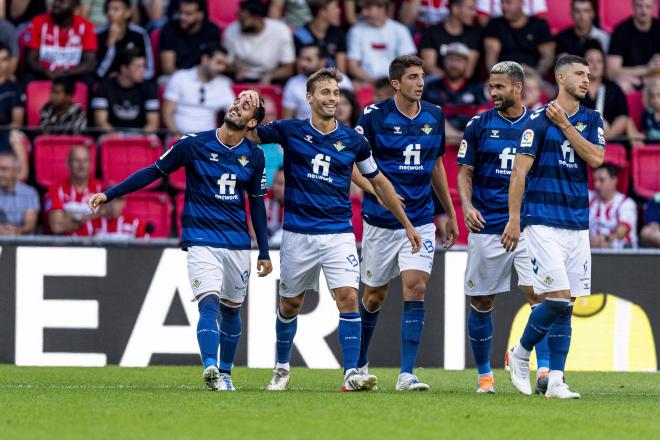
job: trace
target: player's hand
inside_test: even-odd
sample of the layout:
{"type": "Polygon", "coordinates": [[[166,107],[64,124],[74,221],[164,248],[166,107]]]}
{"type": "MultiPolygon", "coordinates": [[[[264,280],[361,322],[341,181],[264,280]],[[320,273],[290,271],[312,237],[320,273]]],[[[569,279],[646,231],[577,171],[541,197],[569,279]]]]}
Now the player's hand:
{"type": "Polygon", "coordinates": [[[464,209],[464,222],[466,226],[470,231],[474,232],[478,232],[482,230],[486,222],[482,215],[478,210],[473,207],[467,208],[469,209],[464,209]]]}
{"type": "Polygon", "coordinates": [[[271,260],[258,260],[257,263],[257,271],[258,277],[264,277],[271,273],[273,269],[272,265],[271,260]]]}
{"type": "Polygon", "coordinates": [[[247,99],[249,102],[251,107],[259,107],[260,103],[260,98],[259,93],[253,90],[245,90],[240,93],[239,96],[240,99],[247,99]]]}
{"type": "Polygon", "coordinates": [[[518,242],[520,238],[520,226],[519,221],[513,222],[509,220],[502,235],[501,243],[507,252],[511,252],[515,250],[517,246],[518,242]]]}
{"type": "Polygon", "coordinates": [[[419,232],[414,227],[410,226],[409,228],[406,228],[406,234],[411,244],[412,248],[412,254],[418,253],[421,248],[422,242],[421,234],[420,236],[419,232]]]}
{"type": "Polygon", "coordinates": [[[88,200],[88,205],[91,210],[94,214],[96,214],[98,209],[101,205],[102,204],[107,202],[107,198],[105,194],[103,193],[96,193],[91,196],[88,200]]]}
{"type": "Polygon", "coordinates": [[[564,110],[556,100],[552,100],[548,105],[546,109],[546,115],[551,122],[555,125],[560,128],[565,127],[570,124],[564,110]]]}
{"type": "Polygon", "coordinates": [[[446,239],[443,244],[444,249],[448,249],[452,247],[455,243],[459,235],[458,225],[457,224],[457,220],[455,216],[448,216],[446,227],[446,239]]]}

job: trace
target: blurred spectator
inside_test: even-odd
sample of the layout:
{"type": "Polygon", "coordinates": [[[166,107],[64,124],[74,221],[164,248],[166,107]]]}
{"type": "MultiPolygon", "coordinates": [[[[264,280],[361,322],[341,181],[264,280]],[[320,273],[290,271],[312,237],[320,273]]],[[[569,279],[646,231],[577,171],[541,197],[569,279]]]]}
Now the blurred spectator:
{"type": "Polygon", "coordinates": [[[167,129],[177,137],[184,133],[194,133],[213,129],[217,127],[218,111],[229,109],[235,97],[230,79],[223,75],[227,68],[227,52],[222,46],[216,45],[206,46],[201,58],[201,62],[197,67],[177,71],[168,81],[163,97],[163,120],[167,129]]]}
{"type": "Polygon", "coordinates": [[[40,116],[40,127],[44,132],[54,134],[77,134],[86,129],[87,119],[86,113],[80,104],[73,102],[73,97],[75,90],[75,83],[71,78],[65,77],[60,77],[53,80],[51,87],[50,100],[42,109],[40,116]]]}
{"type": "Polygon", "coordinates": [[[230,63],[233,65],[234,77],[237,82],[243,81],[258,82],[269,85],[272,81],[283,83],[294,74],[295,48],[291,32],[284,22],[266,17],[266,6],[258,0],[243,0],[240,4],[238,20],[230,24],[225,31],[223,41],[228,50],[230,63]]]}
{"type": "Polygon", "coordinates": [[[23,125],[25,111],[24,111],[25,95],[21,89],[15,82],[10,79],[10,50],[5,46],[0,43],[0,124],[3,128],[0,132],[0,151],[14,151],[19,160],[18,180],[24,181],[28,176],[27,152],[24,146],[24,134],[17,130],[23,125]]]}
{"type": "Polygon", "coordinates": [[[158,98],[156,85],[145,81],[146,61],[145,56],[136,49],[127,49],[119,55],[119,75],[105,79],[99,86],[92,101],[92,107],[94,114],[95,126],[109,133],[131,129],[147,135],[152,134],[158,129],[160,124],[159,115],[160,106],[158,98]]]}
{"type": "Polygon", "coordinates": [[[481,107],[487,107],[488,100],[484,93],[484,85],[481,83],[469,81],[467,75],[468,58],[470,53],[468,47],[462,43],[456,42],[448,45],[443,61],[444,77],[429,81],[425,86],[424,99],[437,105],[442,105],[445,111],[447,124],[446,126],[447,136],[454,135],[461,135],[467,123],[481,107]]]}
{"type": "Polygon", "coordinates": [[[618,82],[624,91],[628,92],[641,87],[643,78],[647,76],[660,74],[660,20],[653,18],[653,10],[657,5],[655,0],[631,0],[633,7],[633,15],[615,28],[612,35],[607,62],[609,77],[618,82]]]}
{"type": "Polygon", "coordinates": [[[19,35],[14,26],[9,21],[4,18],[0,18],[0,44],[9,49],[10,53],[8,71],[11,76],[15,75],[18,64],[19,51],[18,42],[19,35]]]}
{"type": "Polygon", "coordinates": [[[49,231],[53,234],[64,235],[85,235],[89,229],[87,223],[95,217],[87,205],[89,196],[102,191],[103,187],[100,181],[90,177],[91,162],[89,150],[86,146],[80,145],[70,148],[67,162],[70,173],[70,177],[54,184],[50,187],[45,198],[44,209],[47,215],[49,231]]]}
{"type": "Polygon", "coordinates": [[[0,236],[8,235],[12,236],[30,234],[34,232],[37,224],[39,208],[39,199],[37,191],[33,188],[19,181],[18,176],[20,165],[18,157],[11,151],[0,151],[0,236]]]}
{"type": "Polygon", "coordinates": [[[6,8],[6,16],[13,24],[18,25],[28,22],[38,15],[46,13],[46,0],[5,0],[6,8]]]}
{"type": "Polygon", "coordinates": [[[588,43],[593,40],[597,41],[606,53],[608,52],[610,37],[607,32],[594,26],[594,21],[596,14],[593,0],[572,0],[571,11],[573,26],[562,31],[555,36],[556,48],[556,54],[560,57],[566,54],[584,56],[588,43]]]}
{"type": "Polygon", "coordinates": [[[645,110],[642,121],[642,129],[646,138],[648,143],[660,143],[660,78],[654,78],[646,82],[644,90],[644,102],[645,110]]]}
{"type": "Polygon", "coordinates": [[[292,28],[299,28],[312,20],[312,15],[306,0],[270,0],[270,3],[268,11],[268,17],[275,19],[280,19],[284,17],[285,22],[292,28]]]}
{"type": "Polygon", "coordinates": [[[284,191],[285,187],[284,172],[283,168],[279,168],[275,174],[273,181],[264,198],[267,215],[267,224],[269,236],[269,244],[272,246],[277,246],[281,243],[283,231],[284,191]]]}
{"type": "MultiPolygon", "coordinates": [[[[277,171],[283,164],[283,148],[278,144],[260,144],[259,147],[264,152],[265,162],[266,183],[268,187],[270,187],[277,171]]],[[[262,95],[265,113],[262,123],[266,124],[278,119],[277,110],[277,105],[272,97],[268,95],[262,95]]]]}
{"type": "Polygon", "coordinates": [[[313,17],[312,21],[294,31],[293,36],[297,54],[303,46],[314,44],[320,47],[325,51],[327,58],[327,67],[337,67],[342,73],[347,73],[347,59],[346,54],[347,50],[346,39],[344,32],[340,27],[341,21],[341,11],[339,7],[338,0],[310,0],[308,4],[313,17]]]}
{"type": "Polygon", "coordinates": [[[589,191],[590,235],[591,246],[599,248],[612,248],[616,249],[637,247],[637,207],[634,201],[617,191],[618,171],[616,167],[605,163],[593,171],[595,191],[589,191]]]}
{"type": "Polygon", "coordinates": [[[340,122],[351,127],[355,127],[361,113],[361,109],[353,91],[342,89],[340,92],[340,100],[335,117],[340,122]]]}
{"type": "MultiPolygon", "coordinates": [[[[311,117],[311,110],[309,102],[307,100],[307,92],[306,85],[308,77],[321,68],[326,66],[326,59],[325,54],[319,46],[312,45],[301,47],[297,59],[298,70],[299,74],[289,79],[286,83],[283,92],[283,109],[282,118],[285,119],[295,118],[300,119],[307,119],[311,117]]],[[[345,74],[338,87],[352,89],[352,83],[345,74]]]]}
{"type": "Polygon", "coordinates": [[[647,202],[644,207],[645,217],[645,223],[640,232],[640,238],[642,246],[660,248],[660,192],[655,197],[647,202]]]}
{"type": "Polygon", "coordinates": [[[424,29],[437,24],[446,19],[449,14],[449,8],[448,3],[452,3],[448,0],[403,0],[399,12],[399,20],[408,27],[413,27],[417,29],[424,29]]]}
{"type": "Polygon", "coordinates": [[[527,66],[523,66],[524,76],[525,81],[524,82],[522,100],[523,106],[532,111],[536,110],[543,106],[546,102],[543,95],[544,91],[544,81],[536,71],[527,66]]]}
{"type": "Polygon", "coordinates": [[[52,79],[65,76],[72,77],[85,77],[93,72],[96,66],[96,54],[98,47],[94,25],[86,19],[73,14],[79,5],[79,0],[54,0],[50,13],[39,15],[32,20],[26,46],[26,65],[29,77],[24,79],[28,81],[30,76],[39,79],[52,79]]]}
{"type": "MultiPolygon", "coordinates": [[[[504,12],[507,3],[511,3],[513,0],[476,0],[476,7],[478,14],[478,18],[479,24],[484,28],[490,20],[505,15],[504,12]]],[[[523,0],[523,13],[529,17],[535,16],[544,17],[548,10],[545,0],[523,0]]]]}
{"type": "Polygon", "coordinates": [[[480,29],[472,26],[476,14],[475,5],[475,0],[449,0],[449,15],[445,21],[430,27],[424,32],[420,45],[421,56],[425,63],[425,70],[428,75],[443,76],[442,65],[442,60],[446,52],[447,45],[454,42],[460,42],[466,44],[470,50],[469,62],[467,71],[468,77],[472,77],[474,73],[479,60],[482,43],[480,29]]]}
{"type": "Polygon", "coordinates": [[[110,240],[124,240],[145,237],[146,226],[143,221],[129,214],[123,214],[123,210],[126,205],[126,199],[123,197],[119,197],[101,206],[98,216],[85,223],[83,228],[78,235],[83,236],[92,236],[99,239],[110,240]]]}
{"type": "Polygon", "coordinates": [[[385,77],[380,78],[374,82],[374,102],[377,102],[391,98],[394,96],[394,90],[390,83],[389,78],[385,77]]]}
{"type": "Polygon", "coordinates": [[[162,29],[160,34],[159,45],[162,74],[169,75],[178,69],[188,69],[196,66],[199,62],[202,54],[208,45],[220,43],[220,31],[217,26],[207,19],[207,0],[181,0],[177,19],[168,22],[162,29]]]}
{"type": "MultiPolygon", "coordinates": [[[[108,0],[81,0],[80,15],[88,19],[98,28],[98,27],[107,25],[109,18],[106,16],[107,12],[108,0]]],[[[138,10],[137,6],[138,0],[128,0],[128,8],[135,14],[138,10]]]]}
{"type": "Polygon", "coordinates": [[[349,30],[348,37],[348,47],[349,73],[353,79],[371,83],[381,77],[388,76],[390,61],[399,55],[416,54],[417,50],[408,29],[400,23],[393,20],[388,17],[389,0],[360,0],[361,11],[364,21],[360,21],[349,30]]]}
{"type": "Polygon", "coordinates": [[[486,69],[490,70],[494,64],[500,61],[514,61],[535,68],[543,78],[553,65],[555,44],[552,38],[548,24],[545,20],[535,17],[528,17],[523,11],[523,0],[502,0],[502,16],[490,20],[484,32],[484,44],[486,69]]]}
{"type": "Polygon", "coordinates": [[[99,63],[96,73],[99,78],[104,78],[111,74],[119,71],[119,64],[117,55],[127,49],[138,49],[146,57],[146,64],[145,79],[151,80],[155,72],[153,54],[149,35],[146,30],[131,22],[131,0],[107,0],[105,9],[108,19],[108,24],[97,28],[99,50],[98,55],[99,63]]]}

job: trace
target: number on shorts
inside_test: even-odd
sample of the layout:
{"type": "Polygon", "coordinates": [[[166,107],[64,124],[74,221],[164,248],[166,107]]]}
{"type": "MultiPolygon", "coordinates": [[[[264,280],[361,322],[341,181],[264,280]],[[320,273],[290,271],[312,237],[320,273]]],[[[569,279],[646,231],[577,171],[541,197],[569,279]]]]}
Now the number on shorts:
{"type": "Polygon", "coordinates": [[[354,267],[357,267],[359,263],[355,256],[356,255],[350,254],[347,258],[348,262],[354,267]]]}
{"type": "Polygon", "coordinates": [[[423,245],[425,249],[428,253],[432,253],[434,250],[434,245],[432,241],[430,240],[424,240],[423,243],[423,245]]]}

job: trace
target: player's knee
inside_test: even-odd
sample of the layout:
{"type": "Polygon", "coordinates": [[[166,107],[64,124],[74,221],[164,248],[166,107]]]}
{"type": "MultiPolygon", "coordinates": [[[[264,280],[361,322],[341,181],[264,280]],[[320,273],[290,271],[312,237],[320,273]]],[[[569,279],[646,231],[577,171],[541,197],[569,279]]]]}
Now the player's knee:
{"type": "Polygon", "coordinates": [[[302,306],[303,301],[301,296],[290,298],[281,297],[279,304],[279,311],[281,316],[288,319],[297,316],[302,306]]]}
{"type": "Polygon", "coordinates": [[[412,301],[420,301],[424,300],[425,293],[427,285],[426,281],[422,280],[414,282],[407,286],[405,286],[404,290],[405,300],[412,301]]]}
{"type": "Polygon", "coordinates": [[[369,288],[365,289],[363,300],[363,303],[366,309],[370,312],[374,312],[380,309],[384,303],[387,291],[387,286],[383,287],[375,288],[369,288]]]}
{"type": "Polygon", "coordinates": [[[353,312],[358,311],[358,294],[357,289],[351,288],[343,288],[334,290],[336,303],[338,308],[340,312],[353,312]]]}
{"type": "Polygon", "coordinates": [[[215,294],[209,294],[200,300],[198,304],[198,308],[201,318],[208,318],[217,319],[219,313],[220,307],[220,302],[219,297],[215,294]]]}
{"type": "Polygon", "coordinates": [[[225,300],[221,300],[220,305],[220,312],[223,317],[227,317],[234,318],[240,315],[240,310],[241,304],[240,304],[225,300]]]}
{"type": "Polygon", "coordinates": [[[490,310],[494,307],[494,295],[487,295],[485,296],[474,296],[470,297],[470,302],[473,308],[481,312],[486,312],[490,310]]]}

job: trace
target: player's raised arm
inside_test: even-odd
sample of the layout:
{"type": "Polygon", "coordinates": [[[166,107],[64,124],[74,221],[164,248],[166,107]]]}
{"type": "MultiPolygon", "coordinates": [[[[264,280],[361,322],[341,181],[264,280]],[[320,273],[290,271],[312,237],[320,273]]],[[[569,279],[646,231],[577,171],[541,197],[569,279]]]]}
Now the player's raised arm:
{"type": "Polygon", "coordinates": [[[439,201],[448,217],[447,234],[446,240],[443,246],[446,249],[452,247],[457,239],[459,234],[456,215],[451,198],[446,172],[442,162],[442,157],[438,157],[435,162],[431,178],[432,187],[439,201]]]}
{"type": "Polygon", "coordinates": [[[602,119],[598,118],[591,119],[596,127],[590,127],[592,135],[589,139],[583,137],[580,133],[569,121],[564,110],[557,101],[553,101],[548,104],[546,111],[546,115],[550,121],[560,129],[565,137],[578,155],[592,168],[596,168],[603,163],[605,151],[604,149],[605,145],[604,132],[602,123],[602,119]]]}

